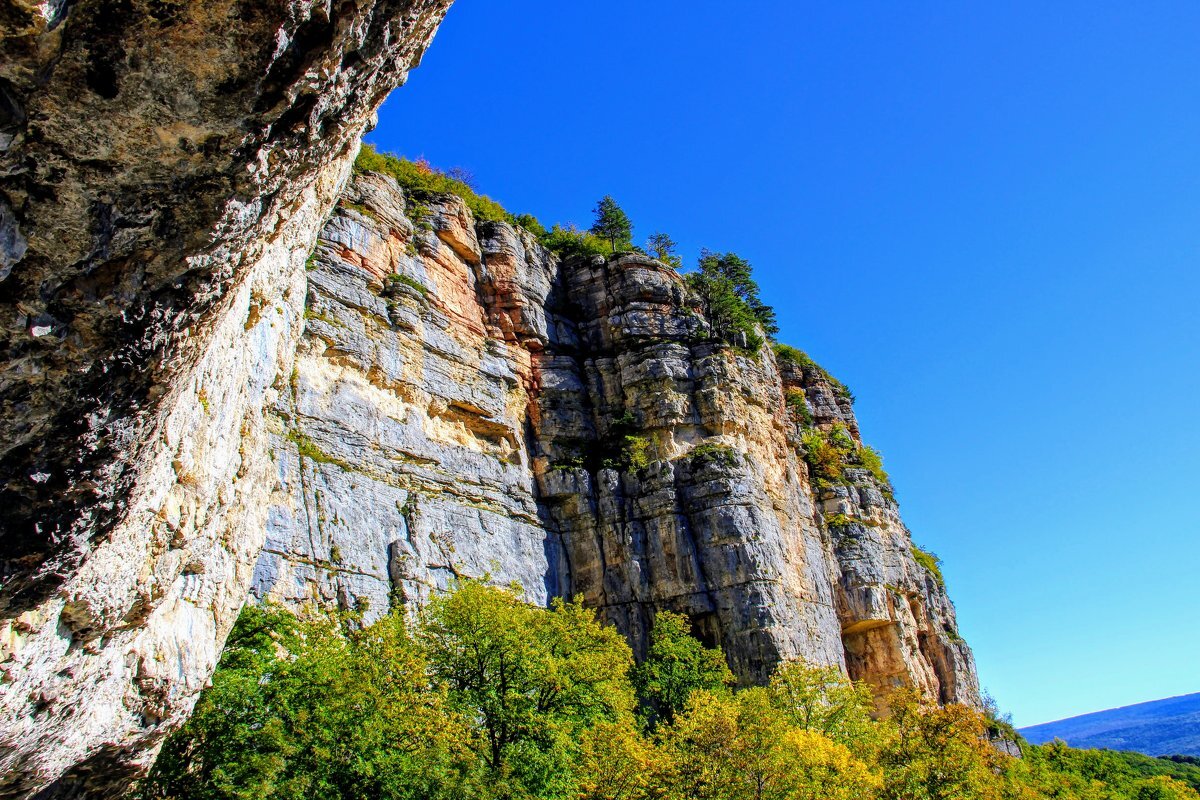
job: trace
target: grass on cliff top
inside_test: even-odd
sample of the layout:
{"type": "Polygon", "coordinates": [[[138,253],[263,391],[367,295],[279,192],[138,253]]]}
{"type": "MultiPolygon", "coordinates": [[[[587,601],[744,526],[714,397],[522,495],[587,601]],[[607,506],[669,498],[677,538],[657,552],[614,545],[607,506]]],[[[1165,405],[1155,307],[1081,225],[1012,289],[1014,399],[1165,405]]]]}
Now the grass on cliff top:
{"type": "MultiPolygon", "coordinates": [[[[432,166],[424,159],[413,161],[391,154],[378,152],[373,146],[364,143],[355,162],[355,170],[359,172],[373,171],[391,176],[416,199],[424,195],[451,194],[462,199],[478,221],[501,221],[524,229],[535,236],[544,247],[564,258],[577,255],[606,255],[611,252],[608,243],[591,233],[570,225],[556,224],[548,230],[533,214],[512,214],[495,200],[476,191],[468,174],[456,169],[445,171],[432,166]]],[[[418,202],[413,208],[422,208],[418,202]]]]}
{"type": "Polygon", "coordinates": [[[373,171],[391,176],[408,192],[415,194],[451,194],[462,198],[478,220],[514,222],[515,218],[500,204],[486,195],[479,194],[467,181],[465,174],[455,174],[437,169],[424,160],[411,161],[390,154],[380,153],[371,145],[363,144],[354,165],[357,171],[373,171]]]}

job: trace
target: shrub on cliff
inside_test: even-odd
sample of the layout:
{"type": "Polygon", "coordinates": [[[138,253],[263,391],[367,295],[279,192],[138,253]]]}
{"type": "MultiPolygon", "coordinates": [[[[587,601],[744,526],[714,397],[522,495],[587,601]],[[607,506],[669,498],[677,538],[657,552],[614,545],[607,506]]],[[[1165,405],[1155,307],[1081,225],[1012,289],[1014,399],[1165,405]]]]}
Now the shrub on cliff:
{"type": "Polygon", "coordinates": [[[602,239],[590,232],[580,230],[573,225],[565,225],[555,224],[549,232],[539,238],[543,246],[564,258],[575,256],[608,255],[610,246],[602,239]]]}
{"type": "Polygon", "coordinates": [[[858,445],[843,424],[836,424],[828,428],[810,427],[800,435],[805,457],[816,486],[820,488],[848,482],[845,471],[847,467],[864,469],[870,472],[886,495],[891,495],[890,478],[883,468],[881,455],[874,448],[858,445]]]}
{"type": "Polygon", "coordinates": [[[847,386],[833,376],[801,350],[786,344],[776,342],[772,344],[772,349],[778,362],[782,364],[788,364],[800,369],[805,372],[821,377],[833,388],[835,394],[853,401],[854,397],[847,386]]]}
{"type": "Polygon", "coordinates": [[[453,172],[446,172],[433,167],[425,160],[412,161],[395,155],[377,152],[373,146],[364,143],[355,162],[355,170],[379,172],[391,176],[408,192],[418,197],[423,194],[452,194],[462,198],[477,219],[491,221],[511,221],[515,219],[497,202],[485,195],[478,194],[469,183],[461,179],[462,171],[456,173],[461,177],[455,177],[453,172]]]}
{"type": "Polygon", "coordinates": [[[911,547],[911,553],[915,561],[923,568],[932,575],[938,584],[944,586],[944,578],[941,568],[941,560],[936,554],[924,550],[914,544],[911,547]]]}

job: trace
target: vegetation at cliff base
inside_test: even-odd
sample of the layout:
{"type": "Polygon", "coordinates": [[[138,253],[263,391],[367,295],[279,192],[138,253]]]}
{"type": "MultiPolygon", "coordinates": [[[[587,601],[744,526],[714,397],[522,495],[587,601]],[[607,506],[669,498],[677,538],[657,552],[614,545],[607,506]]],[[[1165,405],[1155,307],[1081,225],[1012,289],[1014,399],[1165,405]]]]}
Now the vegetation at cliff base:
{"type": "Polygon", "coordinates": [[[1021,743],[1022,759],[1004,755],[988,741],[991,719],[965,706],[931,706],[907,690],[890,696],[887,716],[875,718],[875,700],[869,687],[846,680],[838,669],[793,662],[780,665],[766,686],[736,689],[722,653],[694,639],[688,617],[661,611],[654,620],[647,658],[638,666],[623,638],[577,602],[557,602],[549,609],[527,605],[516,592],[467,581],[448,594],[436,596],[412,621],[395,612],[364,628],[353,615],[294,614],[273,606],[247,606],[238,620],[212,681],[185,727],[168,739],[151,773],[134,792],[137,800],[368,800],[820,800],[1200,800],[1185,781],[1190,764],[1105,751],[1076,751],[1058,742],[1040,747],[1021,743]]]}

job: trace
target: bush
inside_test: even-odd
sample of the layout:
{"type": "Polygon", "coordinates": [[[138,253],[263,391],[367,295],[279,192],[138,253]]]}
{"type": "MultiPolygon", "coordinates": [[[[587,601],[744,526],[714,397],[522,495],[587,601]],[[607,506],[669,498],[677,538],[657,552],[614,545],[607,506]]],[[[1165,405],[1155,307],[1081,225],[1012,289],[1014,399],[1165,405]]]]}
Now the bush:
{"type": "Polygon", "coordinates": [[[364,143],[356,159],[355,166],[356,171],[374,171],[391,176],[408,192],[419,198],[423,195],[451,194],[462,198],[477,219],[491,221],[516,221],[499,203],[484,195],[480,195],[466,182],[432,166],[425,160],[411,161],[395,155],[377,152],[373,146],[364,143]]]}
{"type": "Polygon", "coordinates": [[[572,225],[565,226],[556,223],[549,232],[540,237],[541,244],[561,257],[605,255],[609,255],[609,244],[597,236],[589,232],[580,230],[572,225]]]}
{"type": "Polygon", "coordinates": [[[740,462],[740,457],[736,450],[727,445],[714,442],[705,442],[695,446],[687,453],[687,457],[691,459],[694,467],[701,467],[712,464],[720,465],[726,468],[735,468],[740,462]]]}
{"type": "Polygon", "coordinates": [[[911,547],[911,553],[915,561],[932,575],[940,586],[944,586],[944,578],[941,569],[941,560],[936,554],[924,550],[913,544],[911,547]]]}
{"type": "Polygon", "coordinates": [[[848,480],[845,471],[846,467],[855,467],[868,470],[881,487],[886,496],[891,497],[890,479],[883,469],[881,455],[872,447],[858,445],[843,425],[836,424],[827,429],[813,427],[803,431],[801,438],[805,458],[817,486],[821,488],[837,484],[846,484],[848,480]]]}
{"type": "Polygon", "coordinates": [[[548,235],[548,231],[535,216],[528,214],[518,214],[513,218],[513,222],[531,233],[537,238],[542,239],[548,235]]]}
{"type": "Polygon", "coordinates": [[[1001,754],[988,741],[998,713],[926,703],[910,690],[891,693],[889,717],[872,719],[875,698],[867,686],[849,681],[837,667],[788,662],[778,666],[766,687],[735,690],[723,654],[693,637],[688,617],[661,609],[656,616],[647,657],[636,669],[626,641],[577,602],[556,601],[550,609],[529,605],[514,592],[466,580],[448,594],[436,595],[414,623],[399,609],[366,628],[354,629],[352,615],[301,618],[278,607],[247,605],[235,626],[215,674],[186,725],[167,740],[153,769],[132,795],[142,800],[279,800],[298,798],[397,800],[767,800],[1200,800],[1194,788],[1196,765],[1128,753],[1073,750],[1061,742],[1023,747],[1020,759],[1001,754]]]}
{"type": "Polygon", "coordinates": [[[651,443],[647,437],[636,435],[625,435],[623,442],[623,449],[622,457],[623,465],[628,469],[639,470],[647,468],[651,462],[650,453],[651,443]]]}
{"type": "Polygon", "coordinates": [[[772,344],[772,349],[778,362],[792,365],[805,372],[815,374],[830,384],[836,395],[853,401],[854,397],[846,385],[834,377],[826,370],[814,361],[802,350],[786,344],[776,342],[772,344]]]}
{"type": "Polygon", "coordinates": [[[796,387],[789,387],[785,389],[785,404],[790,411],[797,417],[802,426],[807,427],[811,426],[815,420],[808,406],[806,395],[803,389],[796,387]]]}

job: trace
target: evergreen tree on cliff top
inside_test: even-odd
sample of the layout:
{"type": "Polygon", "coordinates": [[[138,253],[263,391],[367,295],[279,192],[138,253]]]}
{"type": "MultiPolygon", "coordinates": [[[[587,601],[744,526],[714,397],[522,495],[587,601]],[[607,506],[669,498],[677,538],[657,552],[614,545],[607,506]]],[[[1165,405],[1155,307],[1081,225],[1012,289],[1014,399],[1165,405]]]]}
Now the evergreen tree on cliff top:
{"type": "Polygon", "coordinates": [[[715,253],[706,249],[702,251],[697,270],[685,276],[687,283],[699,296],[703,303],[705,313],[716,334],[733,343],[743,340],[745,349],[755,351],[763,344],[758,327],[769,337],[779,332],[774,310],[760,299],[758,284],[753,280],[751,264],[733,252],[715,253]]]}
{"type": "Polygon", "coordinates": [[[594,210],[596,216],[595,221],[590,230],[593,234],[610,242],[614,253],[618,251],[618,245],[624,245],[629,246],[632,240],[632,224],[629,218],[612,197],[607,195],[598,202],[594,210]]]}

